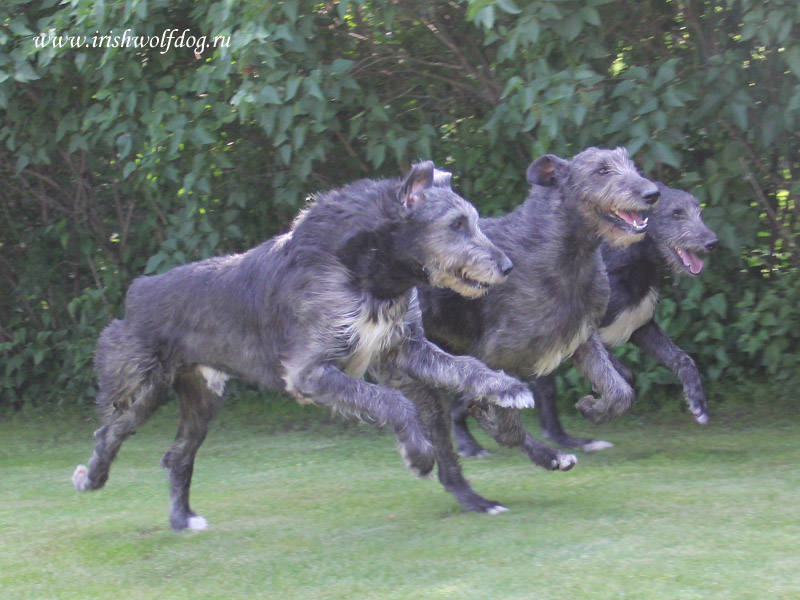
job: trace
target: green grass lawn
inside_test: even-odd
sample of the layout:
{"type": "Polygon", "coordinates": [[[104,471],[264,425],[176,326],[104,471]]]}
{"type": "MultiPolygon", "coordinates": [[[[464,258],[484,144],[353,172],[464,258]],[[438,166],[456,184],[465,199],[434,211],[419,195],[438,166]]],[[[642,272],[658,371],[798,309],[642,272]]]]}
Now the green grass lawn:
{"type": "MultiPolygon", "coordinates": [[[[481,494],[505,503],[512,511],[496,516],[464,513],[436,480],[418,480],[403,468],[390,433],[329,420],[326,411],[312,407],[294,408],[278,399],[278,419],[269,405],[235,402],[223,411],[199,454],[192,492],[193,508],[210,520],[207,531],[174,533],[167,524],[167,481],[157,462],[175,434],[176,406],[168,405],[123,447],[105,490],[77,494],[69,480],[74,465],[88,461],[96,419],[91,413],[68,412],[10,414],[0,425],[0,599],[67,599],[295,598],[522,599],[800,599],[800,469],[800,417],[789,403],[771,404],[766,397],[751,405],[729,401],[713,407],[712,424],[704,429],[676,410],[678,399],[653,414],[641,409],[612,423],[595,428],[566,410],[565,426],[574,433],[594,435],[615,442],[615,447],[595,455],[579,454],[579,464],[569,473],[551,473],[533,467],[516,451],[499,448],[480,434],[493,456],[465,462],[466,475],[481,494]]],[[[535,413],[525,417],[535,432],[535,413]]]]}

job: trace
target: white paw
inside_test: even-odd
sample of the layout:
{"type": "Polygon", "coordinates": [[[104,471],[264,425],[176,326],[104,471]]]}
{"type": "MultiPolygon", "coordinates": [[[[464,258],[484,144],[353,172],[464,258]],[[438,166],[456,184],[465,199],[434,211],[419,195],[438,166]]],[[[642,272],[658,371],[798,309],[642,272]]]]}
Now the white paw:
{"type": "Polygon", "coordinates": [[[88,486],[88,468],[84,465],[78,465],[75,469],[71,477],[71,480],[75,487],[79,491],[85,491],[88,486]]]}
{"type": "Polygon", "coordinates": [[[603,450],[608,448],[613,447],[613,443],[607,441],[599,440],[595,440],[582,446],[581,449],[585,452],[595,452],[603,450]]]}
{"type": "Polygon", "coordinates": [[[508,512],[510,510],[509,509],[501,505],[497,505],[487,510],[486,513],[490,515],[495,515],[500,514],[504,512],[508,512]]]}
{"type": "Polygon", "coordinates": [[[398,444],[398,450],[400,454],[403,461],[405,467],[409,469],[415,476],[421,479],[429,479],[432,477],[433,471],[432,469],[424,474],[422,472],[417,466],[413,464],[408,455],[406,447],[402,444],[398,444]]]}
{"type": "Polygon", "coordinates": [[[698,416],[694,416],[697,423],[703,425],[707,425],[709,421],[709,418],[707,414],[702,414],[698,416]]]}
{"type": "Polygon", "coordinates": [[[490,397],[493,402],[498,405],[505,408],[512,408],[516,409],[531,408],[535,407],[535,401],[531,391],[527,390],[514,394],[506,394],[490,397]]]}
{"type": "Polygon", "coordinates": [[[563,471],[569,470],[577,464],[577,459],[575,455],[569,454],[559,454],[558,458],[553,462],[553,466],[558,468],[558,470],[563,471]]]}
{"type": "Polygon", "coordinates": [[[204,517],[197,515],[190,517],[187,522],[187,528],[191,530],[205,530],[208,526],[208,522],[204,517]]]}

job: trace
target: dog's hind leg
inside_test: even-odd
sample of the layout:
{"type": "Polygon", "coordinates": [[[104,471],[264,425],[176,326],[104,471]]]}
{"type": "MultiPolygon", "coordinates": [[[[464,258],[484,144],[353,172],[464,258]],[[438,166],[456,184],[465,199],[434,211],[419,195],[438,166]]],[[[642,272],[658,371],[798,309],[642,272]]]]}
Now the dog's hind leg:
{"type": "Polygon", "coordinates": [[[353,416],[367,422],[389,426],[397,437],[400,452],[407,467],[419,476],[427,476],[434,467],[433,450],[421,424],[414,404],[399,391],[373,384],[349,376],[331,364],[324,363],[311,365],[304,369],[290,370],[286,378],[287,390],[295,396],[336,410],[347,416],[353,416]]]}
{"type": "Polygon", "coordinates": [[[461,456],[468,457],[477,457],[490,455],[489,451],[482,447],[469,430],[467,422],[469,416],[468,405],[468,399],[461,395],[455,395],[451,403],[450,415],[452,424],[452,430],[458,452],[461,456]]]}
{"type": "Polygon", "coordinates": [[[683,387],[685,397],[691,412],[698,423],[705,425],[709,421],[707,402],[700,378],[699,372],[693,359],[675,344],[655,322],[651,320],[633,333],[631,337],[631,341],[662,364],[668,367],[680,381],[683,387]]]}
{"type": "Polygon", "coordinates": [[[575,437],[565,432],[560,421],[556,404],[557,395],[554,376],[550,374],[541,377],[530,379],[529,384],[537,400],[542,433],[545,438],[563,447],[581,449],[587,452],[597,451],[613,446],[610,442],[599,440],[575,437]]]}
{"type": "Polygon", "coordinates": [[[210,422],[216,415],[222,404],[224,382],[228,377],[208,367],[193,366],[182,370],[176,376],[174,387],[179,398],[180,416],[176,439],[162,459],[161,463],[168,471],[170,486],[170,525],[174,530],[191,529],[199,530],[207,527],[207,520],[191,511],[189,504],[189,495],[195,457],[207,434],[210,422]]]}
{"type": "Polygon", "coordinates": [[[561,452],[534,438],[523,426],[518,409],[511,409],[497,406],[489,403],[484,400],[474,400],[469,402],[469,411],[477,420],[480,426],[500,444],[507,447],[518,447],[535,464],[549,470],[569,471],[578,462],[574,455],[561,452]]]}
{"type": "Polygon", "coordinates": [[[155,359],[130,350],[136,346],[135,340],[127,340],[122,329],[122,322],[116,321],[101,334],[96,355],[96,362],[99,378],[98,406],[103,413],[103,426],[95,432],[96,443],[88,467],[80,464],[73,473],[72,481],[78,491],[100,489],[107,482],[110,466],[124,441],[138,429],[162,403],[164,386],[161,368],[155,359]]]}
{"type": "Polygon", "coordinates": [[[447,416],[440,393],[433,389],[418,383],[407,382],[397,386],[415,403],[420,417],[433,445],[438,477],[447,492],[451,493],[462,507],[468,511],[496,514],[507,510],[501,503],[484,498],[474,491],[464,476],[458,457],[454,450],[450,437],[447,416]]]}

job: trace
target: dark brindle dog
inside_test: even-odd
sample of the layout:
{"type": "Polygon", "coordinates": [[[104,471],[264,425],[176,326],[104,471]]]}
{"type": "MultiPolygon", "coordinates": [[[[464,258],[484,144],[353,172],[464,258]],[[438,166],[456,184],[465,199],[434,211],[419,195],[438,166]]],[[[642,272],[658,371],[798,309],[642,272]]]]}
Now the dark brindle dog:
{"type": "MultiPolygon", "coordinates": [[[[699,201],[691,194],[659,184],[661,199],[651,215],[645,240],[626,248],[602,247],[602,255],[608,270],[611,286],[610,300],[599,331],[603,342],[609,347],[630,341],[672,371],[681,383],[690,411],[699,424],[708,423],[707,403],[698,370],[692,358],[677,346],[655,322],[654,314],[662,283],[667,274],[697,276],[705,265],[700,255],[715,249],[718,243],[715,235],[703,222],[699,201]]],[[[608,442],[573,437],[564,432],[559,420],[555,403],[555,386],[551,376],[540,382],[533,390],[539,407],[543,434],[549,439],[563,446],[574,448],[598,449],[608,446],[608,442]]],[[[616,369],[632,384],[634,379],[632,372],[615,359],[616,369]]]]}
{"type": "MultiPolygon", "coordinates": [[[[469,301],[445,290],[421,287],[420,296],[426,335],[448,351],[475,356],[495,368],[501,368],[534,381],[557,367],[566,358],[575,353],[577,364],[601,393],[597,400],[585,398],[580,406],[586,416],[596,421],[627,411],[634,399],[633,389],[615,369],[611,358],[594,331],[605,311],[610,288],[599,250],[602,239],[621,246],[642,239],[647,222],[644,215],[659,198],[658,186],[641,176],[623,148],[612,150],[589,148],[568,161],[549,155],[540,158],[528,167],[527,178],[533,186],[526,202],[513,212],[497,219],[482,219],[479,224],[486,235],[512,259],[516,266],[505,284],[494,287],[482,298],[469,301]]],[[[557,451],[530,436],[523,428],[517,410],[493,407],[464,393],[454,401],[461,406],[468,405],[483,427],[502,445],[519,446],[533,462],[548,469],[569,470],[575,463],[575,457],[557,451]]],[[[464,479],[450,440],[445,417],[433,409],[419,410],[433,438],[440,480],[465,509],[493,513],[504,507],[475,493],[464,479]]],[[[406,394],[419,400],[422,393],[410,382],[406,394]]],[[[426,391],[426,406],[435,406],[432,392],[426,391]]]]}
{"type": "Polygon", "coordinates": [[[189,508],[189,492],[195,456],[221,403],[226,379],[234,376],[268,388],[285,390],[299,400],[317,403],[364,420],[387,425],[395,432],[404,458],[421,475],[433,469],[432,449],[411,401],[398,391],[365,382],[361,377],[374,361],[390,365],[415,381],[481,396],[508,407],[533,406],[532,397],[524,383],[490,370],[473,358],[449,356],[424,338],[415,287],[424,284],[444,287],[471,299],[482,296],[490,285],[504,281],[513,264],[479,229],[476,209],[450,189],[447,178],[435,181],[433,162],[416,165],[405,180],[361,181],[319,196],[297,219],[291,231],[242,254],[213,258],[176,268],[164,274],[135,280],[127,293],[124,320],[114,320],[100,336],[94,359],[99,381],[98,405],[104,416],[89,466],[78,465],[71,480],[80,491],[102,488],[121,443],[151,416],[173,385],[180,401],[178,436],[162,460],[170,476],[170,525],[175,529],[203,529],[207,522],[189,508]]]}

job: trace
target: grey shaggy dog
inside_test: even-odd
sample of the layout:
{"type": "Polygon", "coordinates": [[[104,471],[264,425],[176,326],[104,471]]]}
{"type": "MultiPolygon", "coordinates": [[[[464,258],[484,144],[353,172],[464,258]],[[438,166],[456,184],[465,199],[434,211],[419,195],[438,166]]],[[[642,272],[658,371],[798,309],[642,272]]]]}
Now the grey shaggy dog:
{"type": "Polygon", "coordinates": [[[124,440],[148,419],[164,399],[170,385],[179,398],[180,420],[176,439],[162,460],[170,478],[170,525],[175,529],[204,529],[207,522],[189,507],[189,492],[195,456],[208,431],[209,424],[221,406],[226,379],[233,376],[270,389],[284,390],[301,402],[312,402],[366,421],[388,425],[398,438],[401,453],[410,467],[423,476],[434,468],[432,449],[412,402],[400,392],[364,381],[362,375],[375,364],[390,365],[414,381],[482,397],[507,407],[533,406],[532,396],[522,382],[490,370],[474,358],[449,356],[424,338],[415,286],[425,284],[443,287],[469,298],[479,298],[490,286],[504,281],[513,263],[479,231],[476,209],[450,189],[447,176],[435,177],[433,162],[416,165],[404,180],[364,180],[321,195],[296,219],[291,231],[242,254],[212,258],[172,269],[164,274],[136,279],[128,289],[124,319],[113,321],[100,335],[94,360],[99,382],[98,403],[103,420],[88,467],[79,464],[71,478],[78,491],[102,488],[108,477],[110,465],[124,440]]]}
{"type": "MultiPolygon", "coordinates": [[[[699,199],[688,193],[659,183],[660,199],[650,216],[645,240],[622,249],[603,244],[601,251],[611,284],[610,300],[599,330],[602,341],[609,347],[630,341],[672,371],[681,383],[690,412],[698,423],[707,424],[709,420],[707,402],[696,364],[690,356],[678,347],[656,323],[654,315],[662,283],[668,274],[697,276],[705,266],[701,255],[714,250],[718,244],[717,236],[704,224],[699,199]]],[[[571,436],[565,432],[559,420],[556,405],[555,384],[552,375],[537,379],[533,391],[538,405],[543,435],[550,440],[568,448],[598,449],[609,446],[608,442],[571,436]]],[[[458,435],[467,454],[477,454],[482,449],[467,432],[461,431],[458,435]]],[[[632,384],[635,378],[630,370],[611,355],[618,372],[632,384]]],[[[460,419],[458,427],[464,426],[460,419]]]]}
{"type": "MultiPolygon", "coordinates": [[[[580,407],[584,415],[596,422],[627,411],[634,401],[634,391],[618,372],[595,330],[600,323],[609,297],[609,282],[598,250],[602,240],[623,246],[642,239],[647,224],[646,213],[658,199],[659,191],[655,184],[640,175],[625,149],[588,149],[568,161],[549,155],[539,158],[528,167],[527,178],[533,186],[523,206],[500,218],[481,219],[480,226],[492,242],[508,254],[516,267],[504,284],[492,288],[482,298],[469,300],[444,290],[427,287],[419,289],[426,335],[449,352],[477,357],[491,366],[519,375],[532,382],[556,368],[565,359],[574,353],[577,365],[600,392],[599,399],[585,399],[580,407]]],[[[466,393],[457,395],[454,404],[467,408],[501,445],[518,447],[536,464],[551,470],[568,470],[577,462],[574,456],[557,451],[530,436],[522,426],[518,410],[497,408],[466,393]]],[[[504,507],[475,493],[463,476],[449,437],[446,417],[436,414],[428,418],[441,481],[467,511],[496,512],[504,507]]],[[[414,390],[405,393],[418,400],[421,392],[414,390]]],[[[435,392],[426,389],[425,396],[436,396],[435,392]]],[[[419,409],[424,421],[429,411],[419,409]]]]}

